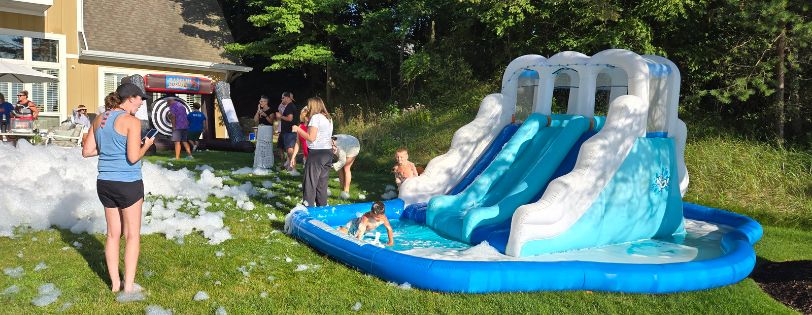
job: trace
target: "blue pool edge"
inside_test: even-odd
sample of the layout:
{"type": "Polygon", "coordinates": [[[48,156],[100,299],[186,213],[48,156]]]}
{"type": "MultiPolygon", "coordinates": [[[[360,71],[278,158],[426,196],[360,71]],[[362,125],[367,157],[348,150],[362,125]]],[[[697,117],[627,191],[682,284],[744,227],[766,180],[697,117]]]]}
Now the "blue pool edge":
{"type": "MultiPolygon", "coordinates": [[[[753,246],[764,234],[761,225],[749,217],[720,209],[689,203],[683,205],[685,218],[730,226],[732,230],[723,235],[721,242],[725,255],[708,260],[660,264],[630,264],[582,261],[541,262],[523,261],[462,261],[436,260],[413,256],[350,239],[325,229],[326,225],[313,217],[310,213],[326,209],[357,212],[366,212],[372,203],[360,203],[316,208],[291,213],[286,223],[286,232],[332,258],[361,271],[395,283],[409,283],[413,287],[432,291],[470,293],[551,291],[562,290],[583,290],[632,293],[666,293],[701,290],[734,284],[746,278],[755,266],[756,256],[753,246]]],[[[404,205],[402,200],[396,199],[385,202],[388,216],[395,218],[402,212],[404,205]]]]}

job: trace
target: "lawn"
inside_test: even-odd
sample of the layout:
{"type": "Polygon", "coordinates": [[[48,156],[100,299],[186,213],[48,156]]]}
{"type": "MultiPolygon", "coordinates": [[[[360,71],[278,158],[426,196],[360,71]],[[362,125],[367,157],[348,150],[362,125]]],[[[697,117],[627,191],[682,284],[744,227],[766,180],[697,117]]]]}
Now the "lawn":
{"type": "MultiPolygon", "coordinates": [[[[225,224],[229,226],[234,238],[218,245],[209,245],[203,236],[194,233],[180,241],[157,235],[143,237],[137,282],[147,289],[148,297],[144,302],[117,303],[113,294],[109,292],[103,260],[103,235],[72,234],[66,230],[18,231],[15,238],[0,238],[0,268],[24,267],[24,276],[16,280],[0,274],[0,290],[15,285],[20,288],[20,293],[0,295],[1,313],[13,314],[65,311],[69,313],[143,313],[148,305],[157,305],[178,313],[207,314],[222,306],[230,314],[287,312],[296,313],[349,313],[360,304],[360,312],[402,314],[425,313],[759,313],[771,314],[795,312],[765,294],[750,278],[732,286],[696,292],[661,295],[604,293],[600,292],[554,292],[469,295],[438,293],[414,289],[402,289],[333,261],[281,232],[283,216],[299,196],[299,178],[282,174],[280,195],[271,199],[260,196],[252,200],[257,207],[251,211],[240,210],[228,199],[208,211],[225,211],[225,224]],[[37,288],[44,283],[53,283],[63,292],[56,302],[41,309],[30,302],[37,296],[37,288]],[[211,299],[195,302],[192,297],[199,291],[205,291],[211,299]],[[41,261],[48,265],[45,270],[33,271],[41,261]],[[79,249],[74,245],[74,241],[83,244],[79,249]],[[274,214],[277,219],[271,220],[267,214],[274,214]]],[[[812,232],[789,228],[765,226],[765,236],[755,249],[761,259],[771,261],[812,260],[812,232]]],[[[258,184],[273,176],[233,175],[231,171],[251,164],[252,155],[241,153],[205,152],[197,155],[195,161],[177,161],[168,166],[166,153],[148,158],[152,161],[161,161],[170,168],[192,167],[197,164],[205,164],[216,168],[215,174],[232,178],[225,183],[233,185],[248,181],[258,184]]],[[[351,194],[354,198],[363,193],[369,201],[383,192],[385,184],[391,182],[389,176],[357,169],[351,194]]],[[[337,196],[337,182],[330,180],[331,196],[337,196]]],[[[332,205],[341,202],[331,198],[332,205]]]]}

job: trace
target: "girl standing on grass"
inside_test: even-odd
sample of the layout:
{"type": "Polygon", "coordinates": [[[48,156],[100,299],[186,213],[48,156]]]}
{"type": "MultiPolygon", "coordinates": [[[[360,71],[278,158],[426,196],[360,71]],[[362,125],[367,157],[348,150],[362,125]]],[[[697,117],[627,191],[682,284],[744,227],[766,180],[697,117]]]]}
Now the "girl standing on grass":
{"type": "Polygon", "coordinates": [[[119,86],[115,92],[109,94],[105,99],[105,113],[95,119],[84,141],[82,151],[83,157],[99,156],[98,165],[97,190],[100,201],[104,207],[107,224],[107,237],[105,247],[105,257],[110,278],[112,292],[118,292],[121,288],[119,269],[119,246],[123,228],[126,244],[124,259],[125,271],[124,292],[133,292],[136,269],[140,251],[140,239],[141,217],[144,192],[141,169],[141,159],[153,143],[154,138],[145,138],[142,146],[140,121],[133,116],[142,104],[142,99],[148,98],[139,87],[129,82],[119,86]]]}
{"type": "Polygon", "coordinates": [[[308,126],[306,131],[298,126],[293,126],[293,132],[306,139],[308,148],[309,156],[305,164],[303,180],[303,199],[307,207],[318,206],[323,206],[327,205],[328,174],[332,164],[333,151],[332,153],[332,141],[333,123],[329,113],[322,99],[318,97],[309,98],[307,103],[308,113],[308,126]]]}
{"type": "MultiPolygon", "coordinates": [[[[296,164],[296,156],[301,149],[303,157],[303,161],[306,161],[308,154],[308,149],[306,139],[300,135],[297,135],[298,140],[295,144],[293,153],[293,157],[291,160],[291,167],[295,168],[296,164]]],[[[308,108],[304,107],[300,112],[300,122],[299,127],[303,130],[307,130],[307,124],[308,108]]]]}

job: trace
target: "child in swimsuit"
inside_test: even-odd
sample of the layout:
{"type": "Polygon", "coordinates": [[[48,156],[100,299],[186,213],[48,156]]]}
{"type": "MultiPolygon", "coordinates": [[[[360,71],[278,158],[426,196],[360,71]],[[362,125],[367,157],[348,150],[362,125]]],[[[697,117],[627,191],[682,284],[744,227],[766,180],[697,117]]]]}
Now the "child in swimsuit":
{"type": "Polygon", "coordinates": [[[372,231],[382,224],[384,225],[387,230],[388,240],[387,246],[391,246],[394,245],[393,238],[393,232],[390,224],[385,214],[385,207],[383,203],[379,201],[375,201],[370,211],[366,212],[360,217],[351,220],[344,226],[338,228],[339,232],[346,233],[359,239],[362,239],[364,234],[372,231]]]}
{"type": "Polygon", "coordinates": [[[419,175],[413,162],[408,161],[408,151],[404,148],[399,148],[396,152],[395,157],[396,163],[393,168],[393,172],[395,175],[395,180],[397,185],[400,186],[402,182],[409,178],[417,176],[419,175]]]}

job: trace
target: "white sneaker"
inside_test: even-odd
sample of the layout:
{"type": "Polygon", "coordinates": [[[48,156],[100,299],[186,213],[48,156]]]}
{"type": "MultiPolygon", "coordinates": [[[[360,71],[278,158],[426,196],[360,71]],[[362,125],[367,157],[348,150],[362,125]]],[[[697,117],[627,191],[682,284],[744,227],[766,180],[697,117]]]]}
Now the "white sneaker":
{"type": "Polygon", "coordinates": [[[342,199],[349,199],[350,197],[349,193],[344,191],[342,191],[339,196],[342,199]]]}

